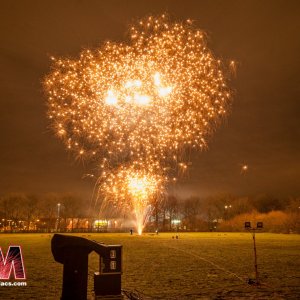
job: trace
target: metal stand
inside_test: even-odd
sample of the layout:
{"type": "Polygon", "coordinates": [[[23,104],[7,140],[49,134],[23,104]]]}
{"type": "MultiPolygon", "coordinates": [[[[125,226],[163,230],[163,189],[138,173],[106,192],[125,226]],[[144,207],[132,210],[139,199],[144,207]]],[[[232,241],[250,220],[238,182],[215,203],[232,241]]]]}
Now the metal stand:
{"type": "Polygon", "coordinates": [[[257,260],[257,255],[256,244],[255,233],[258,229],[259,230],[263,229],[263,222],[257,222],[257,226],[253,228],[251,226],[251,222],[245,222],[245,229],[252,233],[253,242],[254,256],[254,263],[255,275],[255,279],[254,283],[250,278],[248,282],[250,284],[260,285],[258,269],[257,260]]]}
{"type": "Polygon", "coordinates": [[[255,231],[253,231],[252,234],[253,238],[254,252],[254,262],[255,270],[256,284],[259,285],[259,276],[257,264],[257,259],[256,244],[255,235],[255,231]]]}

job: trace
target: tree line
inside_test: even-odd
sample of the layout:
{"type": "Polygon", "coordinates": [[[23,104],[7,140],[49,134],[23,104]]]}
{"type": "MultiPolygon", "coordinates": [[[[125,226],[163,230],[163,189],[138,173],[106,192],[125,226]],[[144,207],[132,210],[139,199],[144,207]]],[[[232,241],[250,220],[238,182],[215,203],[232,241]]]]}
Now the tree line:
{"type": "MultiPolygon", "coordinates": [[[[153,203],[146,229],[150,231],[170,231],[174,230],[193,231],[236,231],[243,230],[243,222],[260,220],[265,222],[265,230],[279,232],[300,232],[300,198],[293,198],[283,199],[264,194],[248,197],[239,197],[228,194],[220,194],[204,198],[195,196],[181,199],[173,195],[166,195],[159,201],[153,203]]],[[[88,230],[94,229],[94,221],[100,218],[118,218],[117,213],[109,214],[99,214],[101,201],[92,205],[85,199],[69,194],[56,195],[52,194],[41,196],[30,194],[7,194],[0,197],[0,230],[16,231],[20,230],[25,231],[43,230],[49,232],[58,229],[62,231],[84,228],[88,230]]],[[[121,218],[127,218],[124,214],[121,218]]]]}
{"type": "Polygon", "coordinates": [[[173,196],[167,196],[153,212],[150,225],[164,230],[209,231],[240,231],[244,230],[244,222],[249,221],[255,222],[258,221],[264,221],[266,231],[273,232],[300,233],[300,198],[291,197],[287,199],[282,199],[266,194],[262,194],[250,197],[238,197],[228,194],[219,194],[207,198],[191,197],[181,200],[173,196]]]}

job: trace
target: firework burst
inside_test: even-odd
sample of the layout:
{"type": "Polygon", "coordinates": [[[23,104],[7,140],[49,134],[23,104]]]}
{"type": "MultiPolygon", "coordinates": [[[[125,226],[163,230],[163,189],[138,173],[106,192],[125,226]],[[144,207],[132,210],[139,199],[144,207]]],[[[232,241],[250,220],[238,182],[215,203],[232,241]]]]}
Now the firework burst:
{"type": "Polygon", "coordinates": [[[48,95],[49,118],[53,120],[54,127],[58,135],[65,141],[67,148],[72,149],[80,156],[108,158],[110,162],[122,163],[127,160],[151,158],[164,162],[174,155],[181,157],[182,150],[191,147],[201,148],[207,144],[205,139],[226,111],[230,94],[226,84],[220,61],[216,60],[207,47],[203,32],[194,28],[189,22],[182,24],[169,22],[165,16],[158,18],[149,17],[130,29],[130,44],[116,44],[108,42],[99,49],[94,51],[87,50],[82,52],[78,60],[62,59],[54,60],[53,70],[45,82],[48,95]]]}
{"type": "Polygon", "coordinates": [[[130,184],[125,179],[131,169],[131,178],[136,178],[136,171],[149,173],[138,178],[150,178],[156,174],[170,175],[171,171],[178,173],[185,161],[186,149],[200,149],[206,146],[206,140],[226,111],[230,101],[230,96],[221,62],[214,58],[207,46],[204,33],[194,27],[190,21],[183,23],[173,23],[164,15],[156,18],[150,17],[141,21],[130,28],[129,43],[106,43],[97,50],[83,50],[78,60],[64,59],[54,59],[52,71],[45,80],[45,88],[48,95],[48,115],[58,136],[63,139],[68,149],[72,149],[80,157],[94,158],[99,161],[102,169],[101,191],[109,195],[114,188],[113,180],[117,181],[118,193],[125,193],[119,186],[123,179],[126,192],[130,194],[130,184]],[[124,165],[133,167],[128,169],[122,169],[124,165]]]}

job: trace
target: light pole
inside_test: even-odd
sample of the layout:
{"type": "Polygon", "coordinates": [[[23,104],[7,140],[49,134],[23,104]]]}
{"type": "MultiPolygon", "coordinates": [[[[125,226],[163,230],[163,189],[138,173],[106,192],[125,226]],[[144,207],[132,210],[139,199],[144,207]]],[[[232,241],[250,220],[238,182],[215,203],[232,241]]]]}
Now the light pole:
{"type": "Polygon", "coordinates": [[[263,222],[257,222],[256,227],[251,227],[251,222],[245,222],[245,229],[252,233],[253,242],[254,258],[255,279],[254,283],[250,278],[248,283],[251,284],[260,285],[258,269],[257,262],[257,255],[256,246],[255,233],[258,229],[259,230],[263,229],[263,222]]]}
{"type": "Polygon", "coordinates": [[[60,212],[61,204],[59,203],[57,203],[57,226],[56,230],[57,232],[60,228],[60,212]]]}
{"type": "Polygon", "coordinates": [[[225,204],[224,209],[225,209],[224,212],[224,219],[227,220],[228,216],[228,210],[231,209],[232,206],[230,205],[225,204]]]}

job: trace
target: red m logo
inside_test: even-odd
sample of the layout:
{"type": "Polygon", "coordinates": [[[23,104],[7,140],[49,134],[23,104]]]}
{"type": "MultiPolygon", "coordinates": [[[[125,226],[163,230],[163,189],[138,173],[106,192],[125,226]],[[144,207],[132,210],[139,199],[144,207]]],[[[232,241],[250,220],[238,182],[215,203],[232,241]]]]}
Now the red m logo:
{"type": "Polygon", "coordinates": [[[14,278],[17,279],[26,279],[24,266],[22,254],[20,246],[9,246],[9,247],[5,260],[4,258],[1,247],[0,248],[0,280],[9,280],[11,275],[12,269],[14,272],[14,278]]]}

